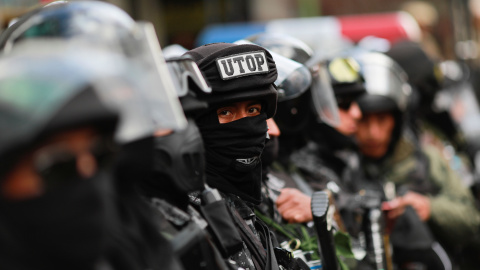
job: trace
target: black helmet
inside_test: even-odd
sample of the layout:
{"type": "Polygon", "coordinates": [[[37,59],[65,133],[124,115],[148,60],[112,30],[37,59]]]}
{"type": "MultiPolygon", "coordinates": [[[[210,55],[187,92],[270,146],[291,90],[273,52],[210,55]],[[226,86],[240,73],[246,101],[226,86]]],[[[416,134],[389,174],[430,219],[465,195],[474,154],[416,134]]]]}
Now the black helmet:
{"type": "MultiPolygon", "coordinates": [[[[335,107],[347,109],[353,100],[365,92],[364,78],[363,77],[361,67],[357,61],[354,58],[345,56],[338,56],[321,61],[311,66],[311,70],[316,74],[312,87],[312,94],[325,96],[332,95],[335,97],[335,107]]],[[[333,114],[334,110],[332,104],[322,105],[326,113],[333,114]]],[[[335,127],[335,118],[331,116],[329,117],[325,116],[324,119],[330,119],[330,121],[323,121],[335,127]]],[[[322,98],[323,102],[327,102],[329,98],[322,98]]]]}
{"type": "Polygon", "coordinates": [[[112,4],[98,1],[83,1],[81,2],[66,2],[47,6],[33,11],[24,16],[20,20],[4,31],[0,37],[0,47],[2,51],[8,51],[19,41],[32,38],[61,38],[66,39],[75,38],[79,36],[90,38],[90,42],[103,42],[107,41],[112,43],[117,42],[126,36],[130,35],[135,25],[135,21],[125,12],[121,9],[112,4]]]}
{"type": "Polygon", "coordinates": [[[338,123],[338,112],[332,92],[331,87],[325,87],[326,80],[320,70],[314,65],[308,67],[303,65],[299,69],[299,63],[305,64],[311,59],[313,52],[311,48],[302,41],[296,38],[285,34],[263,33],[251,36],[247,39],[266,48],[271,51],[277,65],[279,76],[276,83],[278,87],[279,91],[278,117],[276,117],[276,121],[284,135],[295,134],[304,129],[308,123],[313,111],[317,121],[335,125],[338,123]],[[289,62],[279,61],[275,59],[276,55],[279,55],[294,60],[289,62]]]}
{"type": "Polygon", "coordinates": [[[408,76],[409,83],[419,92],[421,105],[431,106],[435,95],[440,89],[443,82],[443,76],[439,66],[435,61],[428,56],[418,43],[410,41],[400,41],[402,42],[395,43],[386,54],[399,64],[401,68],[405,71],[408,76]]]}
{"type": "Polygon", "coordinates": [[[282,132],[283,136],[287,136],[295,134],[304,129],[310,118],[312,103],[312,97],[309,90],[310,90],[312,83],[312,75],[309,69],[304,65],[281,56],[276,57],[276,53],[272,53],[275,59],[279,76],[276,82],[279,93],[277,108],[277,113],[275,117],[275,121],[282,132]]]}
{"type": "MultiPolygon", "coordinates": [[[[278,102],[281,103],[281,102],[297,98],[308,90],[311,84],[311,76],[310,72],[306,66],[294,59],[290,58],[292,55],[281,50],[273,50],[277,47],[271,43],[266,42],[266,39],[271,35],[265,35],[261,40],[266,43],[266,45],[258,44],[259,45],[270,51],[275,62],[278,76],[274,84],[277,86],[278,96],[278,102]]],[[[235,44],[257,44],[256,42],[246,39],[235,41],[235,44]]],[[[277,36],[287,38],[293,42],[297,41],[302,44],[304,43],[299,40],[288,36],[277,36]]],[[[304,47],[309,50],[308,46],[304,44],[304,47]]]]}
{"type": "Polygon", "coordinates": [[[362,67],[365,84],[366,93],[357,100],[362,111],[367,112],[398,111],[402,113],[406,112],[409,98],[412,89],[408,83],[408,77],[401,67],[389,57],[381,53],[366,53],[361,55],[357,58],[362,67]]]}
{"type": "Polygon", "coordinates": [[[254,35],[245,38],[254,43],[266,48],[271,51],[302,64],[306,64],[306,63],[313,55],[313,51],[307,44],[300,40],[296,38],[292,37],[288,35],[276,33],[262,33],[254,35]]]}
{"type": "Polygon", "coordinates": [[[361,96],[356,100],[360,108],[364,114],[383,112],[390,112],[394,119],[395,125],[392,131],[388,149],[384,157],[389,156],[394,150],[405,128],[405,123],[408,119],[408,110],[409,100],[412,90],[408,83],[407,76],[397,63],[383,53],[366,53],[358,56],[358,60],[362,67],[365,83],[366,93],[361,96]]]}
{"type": "Polygon", "coordinates": [[[212,88],[212,94],[199,96],[202,99],[206,101],[211,105],[215,105],[252,99],[257,99],[263,101],[268,118],[273,117],[276,111],[277,95],[277,91],[274,83],[277,78],[277,71],[274,60],[268,50],[256,45],[249,45],[245,44],[239,45],[227,43],[214,43],[201,46],[187,52],[186,55],[190,55],[197,64],[212,88]]]}
{"type": "Polygon", "coordinates": [[[354,99],[365,92],[365,84],[363,76],[361,67],[355,59],[351,57],[336,57],[325,62],[325,64],[329,75],[330,82],[336,98],[337,98],[337,102],[342,99],[346,99],[350,98],[354,99]]]}

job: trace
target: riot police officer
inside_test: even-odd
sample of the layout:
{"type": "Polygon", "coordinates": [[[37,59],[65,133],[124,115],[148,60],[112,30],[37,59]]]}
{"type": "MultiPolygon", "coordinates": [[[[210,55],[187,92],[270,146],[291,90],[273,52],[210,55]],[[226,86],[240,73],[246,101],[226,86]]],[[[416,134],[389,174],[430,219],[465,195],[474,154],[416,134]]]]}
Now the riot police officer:
{"type": "Polygon", "coordinates": [[[449,165],[461,178],[463,183],[474,191],[474,196],[476,196],[475,187],[478,181],[474,168],[473,160],[476,151],[475,140],[469,139],[452,116],[453,105],[446,107],[438,106],[434,101],[442,94],[448,93],[448,88],[452,89],[455,88],[452,92],[462,92],[458,89],[468,89],[467,75],[460,75],[467,71],[465,67],[458,66],[460,74],[457,71],[457,78],[453,80],[449,68],[441,68],[440,63],[429,57],[419,44],[408,41],[395,43],[392,47],[386,54],[398,63],[407,73],[409,82],[412,87],[412,94],[411,103],[408,114],[409,118],[407,123],[411,128],[422,143],[426,143],[437,147],[444,155],[445,159],[449,160],[449,165]]]}
{"type": "Polygon", "coordinates": [[[275,63],[270,53],[263,48],[256,45],[245,44],[239,45],[223,43],[203,45],[186,53],[193,57],[211,85],[213,94],[203,97],[209,104],[209,110],[196,118],[206,149],[206,165],[207,184],[218,189],[227,202],[229,211],[242,238],[248,250],[246,258],[238,257],[233,258],[241,267],[251,269],[276,269],[279,264],[289,269],[295,269],[289,253],[275,248],[278,244],[274,236],[263,222],[256,217],[252,207],[261,202],[261,189],[262,173],[261,156],[267,136],[267,124],[266,120],[275,114],[277,97],[277,91],[274,85],[277,75],[275,63]]]}
{"type": "Polygon", "coordinates": [[[99,2],[81,2],[69,3],[65,2],[40,9],[28,15],[15,24],[11,31],[6,31],[4,37],[5,43],[4,52],[9,53],[29,40],[38,38],[38,42],[42,42],[39,47],[54,48],[58,40],[73,40],[77,47],[70,48],[70,53],[83,48],[105,50],[101,53],[83,54],[90,73],[100,78],[121,72],[123,77],[130,78],[131,88],[122,85],[121,81],[110,80],[114,84],[125,91],[122,95],[113,95],[107,91],[102,93],[114,102],[128,100],[121,113],[122,127],[116,134],[116,139],[120,144],[120,150],[115,161],[114,178],[114,216],[119,220],[109,232],[106,251],[106,256],[115,269],[180,269],[171,252],[170,246],[160,234],[152,218],[154,212],[138,193],[134,183],[149,179],[153,162],[153,134],[156,129],[179,129],[187,124],[179,103],[171,89],[172,82],[166,66],[159,66],[155,60],[159,53],[159,47],[152,46],[156,40],[153,29],[150,25],[137,23],[122,10],[111,4],[99,2]],[[116,57],[110,58],[104,56],[116,52],[116,57]],[[95,24],[94,28],[87,26],[95,24]]]}
{"type": "Polygon", "coordinates": [[[451,269],[452,265],[439,243],[450,251],[462,245],[478,232],[479,215],[473,204],[473,197],[460,182],[458,177],[443,160],[435,147],[418,143],[405,127],[404,123],[408,99],[411,89],[407,82],[406,75],[396,63],[385,55],[372,53],[363,55],[358,59],[363,66],[367,93],[357,100],[364,115],[360,121],[356,136],[362,156],[362,168],[368,180],[364,183],[372,188],[376,185],[380,190],[384,188],[386,198],[391,201],[384,204],[384,210],[388,210],[387,218],[395,220],[391,237],[394,250],[394,259],[400,267],[408,267],[408,263],[415,262],[425,265],[430,269],[451,269]]]}
{"type": "MultiPolygon", "coordinates": [[[[116,150],[114,142],[117,132],[133,127],[119,115],[128,106],[114,98],[128,93],[128,86],[133,87],[124,76],[117,77],[118,73],[108,75],[110,83],[97,84],[107,75],[92,72],[93,65],[84,59],[85,55],[98,56],[94,51],[76,48],[74,55],[65,47],[56,44],[54,51],[38,50],[43,43],[26,42],[9,56],[1,59],[1,65],[11,70],[1,74],[0,122],[3,130],[9,130],[1,135],[1,210],[1,240],[0,255],[3,267],[10,269],[55,269],[67,267],[73,269],[122,269],[126,266],[117,267],[115,258],[110,257],[110,234],[119,224],[115,203],[115,189],[110,172],[116,150]],[[122,88],[118,88],[117,82],[122,82],[122,88]],[[107,93],[112,96],[105,99],[107,93]]],[[[168,254],[163,263],[170,267],[173,261],[168,243],[163,240],[162,246],[168,254]]],[[[130,97],[129,104],[135,104],[136,99],[130,97]]]]}

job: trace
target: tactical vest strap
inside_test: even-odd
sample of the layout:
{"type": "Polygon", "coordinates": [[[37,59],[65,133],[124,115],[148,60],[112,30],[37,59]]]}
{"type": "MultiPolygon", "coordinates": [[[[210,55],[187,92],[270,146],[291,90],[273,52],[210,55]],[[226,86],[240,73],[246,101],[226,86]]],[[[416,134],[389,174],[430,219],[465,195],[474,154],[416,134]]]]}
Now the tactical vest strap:
{"type": "Polygon", "coordinates": [[[277,261],[274,250],[274,241],[276,246],[278,246],[278,243],[276,243],[276,239],[273,233],[269,229],[266,224],[261,221],[262,220],[258,220],[255,222],[255,226],[260,235],[263,239],[262,239],[265,244],[265,248],[267,252],[267,256],[266,269],[273,270],[279,270],[278,262],[277,261]]]}
{"type": "Polygon", "coordinates": [[[229,215],[224,199],[216,202],[205,205],[200,208],[203,216],[208,222],[210,228],[213,236],[218,245],[219,246],[223,256],[227,258],[240,251],[243,247],[242,240],[232,220],[225,217],[229,215]]]}
{"type": "Polygon", "coordinates": [[[264,248],[260,242],[240,215],[232,206],[227,207],[227,208],[240,234],[241,238],[246,245],[248,249],[252,255],[252,259],[257,269],[268,269],[265,268],[267,261],[267,254],[264,248]]]}

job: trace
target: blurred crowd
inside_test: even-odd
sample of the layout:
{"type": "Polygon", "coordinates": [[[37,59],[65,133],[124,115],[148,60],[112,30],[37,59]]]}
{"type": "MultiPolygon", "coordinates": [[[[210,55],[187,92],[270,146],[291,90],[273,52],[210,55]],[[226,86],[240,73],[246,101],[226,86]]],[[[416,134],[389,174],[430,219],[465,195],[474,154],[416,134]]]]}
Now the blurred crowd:
{"type": "Polygon", "coordinates": [[[354,43],[327,50],[313,45],[314,35],[302,40],[301,33],[262,32],[231,42],[210,43],[189,50],[177,44],[161,47],[152,23],[135,21],[118,6],[98,1],[55,1],[14,19],[0,35],[0,231],[0,268],[16,270],[47,269],[117,270],[196,269],[216,270],[389,269],[407,270],[480,269],[480,112],[474,88],[476,71],[463,61],[443,60],[440,52],[428,35],[428,24],[433,20],[428,6],[403,7],[413,13],[420,12],[415,26],[423,31],[419,40],[405,34],[393,41],[369,35],[354,43]]]}

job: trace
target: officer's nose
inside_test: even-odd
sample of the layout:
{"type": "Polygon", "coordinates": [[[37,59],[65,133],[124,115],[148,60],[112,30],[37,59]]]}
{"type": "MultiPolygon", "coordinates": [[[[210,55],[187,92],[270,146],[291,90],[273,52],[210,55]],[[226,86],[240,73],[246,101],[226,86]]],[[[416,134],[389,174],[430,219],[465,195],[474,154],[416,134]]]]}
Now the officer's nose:
{"type": "Polygon", "coordinates": [[[352,102],[352,103],[348,111],[348,113],[353,119],[357,120],[361,119],[362,115],[362,114],[361,110],[359,106],[356,102],[352,102]]]}
{"type": "Polygon", "coordinates": [[[76,165],[79,175],[80,175],[85,178],[89,178],[93,176],[96,173],[98,164],[97,163],[95,158],[91,153],[87,152],[81,152],[77,157],[76,165]]]}
{"type": "Polygon", "coordinates": [[[376,138],[381,135],[381,131],[382,131],[380,123],[377,121],[371,121],[369,127],[369,129],[371,137],[376,138]]]}
{"type": "Polygon", "coordinates": [[[268,134],[271,136],[275,136],[276,137],[280,136],[280,130],[277,125],[273,118],[268,118],[270,119],[267,119],[268,130],[268,134]]]}

